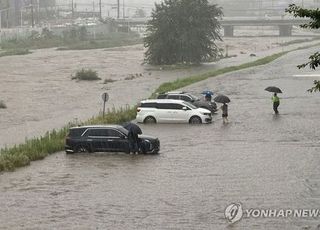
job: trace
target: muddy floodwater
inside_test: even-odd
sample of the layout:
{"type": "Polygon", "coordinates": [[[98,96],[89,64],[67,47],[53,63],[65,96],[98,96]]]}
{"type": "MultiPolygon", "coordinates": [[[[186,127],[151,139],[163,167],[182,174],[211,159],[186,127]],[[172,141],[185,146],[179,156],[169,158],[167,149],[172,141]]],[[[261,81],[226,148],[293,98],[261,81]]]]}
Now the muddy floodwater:
{"type": "Polygon", "coordinates": [[[240,222],[229,225],[224,215],[225,208],[231,203],[241,202],[243,209],[320,209],[320,203],[320,141],[319,121],[320,113],[319,93],[311,94],[305,91],[312,86],[313,79],[319,79],[320,71],[298,70],[295,66],[304,62],[315,49],[308,49],[290,53],[270,64],[260,67],[229,74],[204,81],[186,88],[196,94],[207,88],[227,95],[232,99],[229,108],[229,123],[223,125],[220,112],[214,116],[213,124],[196,126],[186,125],[140,125],[144,133],[159,137],[161,144],[160,155],[151,156],[102,153],[67,155],[63,152],[54,154],[42,161],[34,162],[31,166],[19,169],[15,172],[0,174],[0,229],[171,229],[316,229],[320,222],[320,217],[256,218],[244,216],[240,222]],[[271,94],[263,89],[271,85],[279,86],[283,91],[278,117],[272,114],[271,94]]]}

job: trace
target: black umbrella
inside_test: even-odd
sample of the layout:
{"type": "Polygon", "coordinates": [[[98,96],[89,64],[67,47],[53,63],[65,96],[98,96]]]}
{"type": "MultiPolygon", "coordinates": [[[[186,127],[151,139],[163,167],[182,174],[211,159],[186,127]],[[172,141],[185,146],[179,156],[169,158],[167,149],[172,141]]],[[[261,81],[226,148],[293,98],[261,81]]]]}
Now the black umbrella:
{"type": "Polygon", "coordinates": [[[281,89],[277,87],[274,86],[270,86],[265,89],[265,90],[269,92],[278,93],[282,93],[281,89]]]}
{"type": "Polygon", "coordinates": [[[209,90],[206,90],[204,91],[200,94],[207,95],[212,95],[210,96],[214,95],[214,92],[209,90]]]}
{"type": "Polygon", "coordinates": [[[215,97],[214,100],[215,102],[220,103],[229,103],[230,101],[230,100],[227,96],[223,95],[219,95],[215,97]]]}
{"type": "Polygon", "coordinates": [[[142,134],[142,130],[141,129],[137,124],[129,122],[126,123],[122,125],[122,126],[129,131],[131,129],[134,133],[138,134],[142,134]]]}

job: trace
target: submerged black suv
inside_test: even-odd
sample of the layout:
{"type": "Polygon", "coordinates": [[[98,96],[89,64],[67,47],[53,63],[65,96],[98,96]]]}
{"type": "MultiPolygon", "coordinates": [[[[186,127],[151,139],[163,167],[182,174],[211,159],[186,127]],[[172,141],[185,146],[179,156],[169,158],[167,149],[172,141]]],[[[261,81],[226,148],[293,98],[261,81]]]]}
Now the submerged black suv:
{"type": "MultiPolygon", "coordinates": [[[[65,149],[66,153],[85,152],[122,152],[129,153],[128,131],[120,125],[98,125],[96,126],[82,126],[70,128],[65,143],[65,149]]],[[[150,136],[139,135],[139,140],[140,152],[146,154],[157,154],[160,149],[160,143],[158,139],[150,136]]]]}

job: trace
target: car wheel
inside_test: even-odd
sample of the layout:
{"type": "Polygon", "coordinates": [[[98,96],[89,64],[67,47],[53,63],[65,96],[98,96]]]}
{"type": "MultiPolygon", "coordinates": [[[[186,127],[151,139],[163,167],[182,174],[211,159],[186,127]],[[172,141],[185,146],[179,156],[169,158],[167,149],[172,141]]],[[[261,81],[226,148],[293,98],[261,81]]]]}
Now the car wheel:
{"type": "Polygon", "coordinates": [[[192,124],[201,124],[202,122],[201,118],[197,116],[194,116],[190,118],[189,123],[192,124]]]}
{"type": "Polygon", "coordinates": [[[94,151],[91,146],[91,145],[88,144],[84,149],[85,149],[85,152],[91,153],[95,152],[94,151]]]}
{"type": "Polygon", "coordinates": [[[82,153],[80,152],[85,152],[92,153],[93,151],[90,145],[86,145],[82,144],[80,145],[79,145],[75,147],[73,152],[75,153],[79,152],[82,153]]]}
{"type": "Polygon", "coordinates": [[[157,150],[155,150],[151,153],[154,155],[160,154],[159,153],[159,149],[157,150]]]}
{"type": "Polygon", "coordinates": [[[152,124],[156,123],[156,119],[154,117],[150,116],[149,116],[145,118],[144,121],[145,124],[152,124]]]}

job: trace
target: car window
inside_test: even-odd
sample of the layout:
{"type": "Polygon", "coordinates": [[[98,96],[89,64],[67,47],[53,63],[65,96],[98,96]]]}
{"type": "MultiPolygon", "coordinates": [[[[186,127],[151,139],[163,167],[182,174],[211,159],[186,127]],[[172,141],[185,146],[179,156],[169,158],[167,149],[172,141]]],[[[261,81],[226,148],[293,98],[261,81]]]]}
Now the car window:
{"type": "Polygon", "coordinates": [[[180,104],[171,104],[171,109],[179,110],[183,110],[182,109],[184,106],[180,104]]]}
{"type": "Polygon", "coordinates": [[[159,94],[157,98],[160,99],[164,99],[168,96],[165,94],[160,94],[160,96],[159,94]]]}
{"type": "Polygon", "coordinates": [[[194,100],[189,97],[184,95],[181,95],[181,99],[188,102],[192,102],[190,101],[194,100]]]}
{"type": "Polygon", "coordinates": [[[168,99],[172,99],[179,100],[180,98],[180,96],[178,95],[168,95],[168,99]]]}
{"type": "Polygon", "coordinates": [[[74,129],[70,129],[69,132],[69,136],[72,137],[80,137],[86,129],[87,128],[72,128],[74,129]]]}
{"type": "Polygon", "coordinates": [[[107,130],[105,129],[88,129],[86,133],[85,132],[85,136],[107,136],[108,134],[107,130]]]}
{"type": "Polygon", "coordinates": [[[122,134],[118,131],[113,129],[109,129],[107,130],[108,132],[107,136],[110,137],[119,137],[119,138],[124,135],[122,134]]]}
{"type": "Polygon", "coordinates": [[[120,132],[126,135],[128,135],[128,130],[122,127],[118,127],[120,128],[117,128],[120,132]]]}
{"type": "Polygon", "coordinates": [[[185,102],[182,103],[184,104],[188,107],[192,109],[196,109],[197,107],[190,103],[185,101],[185,102]]]}
{"type": "Polygon", "coordinates": [[[166,103],[159,103],[158,105],[158,109],[169,109],[170,108],[170,104],[166,103]]]}
{"type": "Polygon", "coordinates": [[[191,94],[189,95],[192,99],[192,101],[197,101],[201,99],[191,94]]]}
{"type": "Polygon", "coordinates": [[[98,129],[88,129],[86,133],[85,132],[85,136],[102,137],[120,137],[124,135],[120,132],[114,129],[108,128],[100,128],[98,129]]]}
{"type": "Polygon", "coordinates": [[[158,107],[159,109],[163,109],[178,110],[182,110],[183,106],[184,105],[172,103],[159,103],[158,107]]]}
{"type": "Polygon", "coordinates": [[[140,107],[145,108],[157,108],[157,103],[141,103],[140,107]]]}

